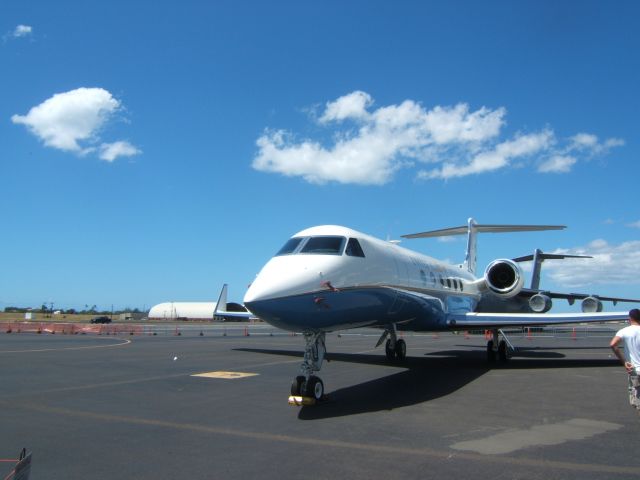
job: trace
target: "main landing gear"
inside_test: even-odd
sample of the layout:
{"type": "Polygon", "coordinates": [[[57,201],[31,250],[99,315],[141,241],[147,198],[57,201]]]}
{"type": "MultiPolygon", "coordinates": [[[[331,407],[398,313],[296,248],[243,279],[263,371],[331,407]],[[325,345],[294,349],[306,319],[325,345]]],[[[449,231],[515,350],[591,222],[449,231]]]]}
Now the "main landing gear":
{"type": "Polygon", "coordinates": [[[380,346],[388,336],[385,345],[385,352],[386,356],[389,361],[396,361],[394,360],[402,361],[406,360],[406,342],[402,339],[397,339],[397,332],[395,324],[391,324],[383,333],[377,343],[376,347],[380,346]]]}
{"type": "Polygon", "coordinates": [[[305,343],[305,351],[303,363],[301,365],[301,374],[294,379],[291,386],[291,392],[290,403],[297,405],[306,404],[305,401],[312,400],[312,403],[322,400],[324,393],[324,386],[322,380],[313,373],[320,371],[326,352],[324,332],[308,332],[304,333],[305,343]]]}
{"type": "Polygon", "coordinates": [[[508,361],[511,355],[511,353],[514,349],[502,331],[498,329],[491,330],[492,335],[492,339],[487,342],[487,359],[489,363],[495,363],[497,361],[504,363],[508,361]],[[500,338],[501,335],[504,338],[500,338]]]}

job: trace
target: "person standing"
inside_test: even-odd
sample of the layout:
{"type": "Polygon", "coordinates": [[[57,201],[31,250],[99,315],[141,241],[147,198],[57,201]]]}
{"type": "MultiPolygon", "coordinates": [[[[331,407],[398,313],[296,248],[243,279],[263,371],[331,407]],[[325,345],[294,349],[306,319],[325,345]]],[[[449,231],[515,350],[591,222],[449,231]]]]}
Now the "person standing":
{"type": "Polygon", "coordinates": [[[616,356],[624,366],[629,376],[629,399],[631,406],[640,411],[640,309],[633,309],[629,311],[629,321],[630,325],[618,331],[611,341],[610,346],[616,356]],[[620,348],[620,343],[624,344],[624,354],[620,348]]]}

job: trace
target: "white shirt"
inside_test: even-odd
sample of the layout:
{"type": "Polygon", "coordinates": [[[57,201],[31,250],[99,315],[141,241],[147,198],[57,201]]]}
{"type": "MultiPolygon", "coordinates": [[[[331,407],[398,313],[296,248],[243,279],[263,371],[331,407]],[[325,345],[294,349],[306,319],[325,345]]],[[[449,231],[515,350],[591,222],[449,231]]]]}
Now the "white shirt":
{"type": "Polygon", "coordinates": [[[616,336],[621,338],[624,342],[624,351],[626,360],[630,362],[636,369],[640,369],[640,326],[636,325],[630,325],[616,332],[616,336]]]}

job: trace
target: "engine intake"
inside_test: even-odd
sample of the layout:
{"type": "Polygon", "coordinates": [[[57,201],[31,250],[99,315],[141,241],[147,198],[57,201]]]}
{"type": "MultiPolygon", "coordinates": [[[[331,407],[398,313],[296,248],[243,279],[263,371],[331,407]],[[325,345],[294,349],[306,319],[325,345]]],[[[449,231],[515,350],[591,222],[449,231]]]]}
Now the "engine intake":
{"type": "Polygon", "coordinates": [[[524,283],[524,276],[522,271],[518,265],[512,261],[507,259],[498,259],[489,264],[485,271],[484,277],[485,283],[488,289],[495,294],[505,298],[510,298],[515,296],[522,290],[524,283]]]}
{"type": "Polygon", "coordinates": [[[546,313],[551,309],[552,305],[552,299],[546,295],[538,293],[529,298],[529,306],[532,311],[536,313],[546,313]]]}
{"type": "Polygon", "coordinates": [[[591,296],[584,298],[581,304],[581,308],[583,313],[591,313],[602,312],[603,308],[603,303],[596,297],[591,296]]]}

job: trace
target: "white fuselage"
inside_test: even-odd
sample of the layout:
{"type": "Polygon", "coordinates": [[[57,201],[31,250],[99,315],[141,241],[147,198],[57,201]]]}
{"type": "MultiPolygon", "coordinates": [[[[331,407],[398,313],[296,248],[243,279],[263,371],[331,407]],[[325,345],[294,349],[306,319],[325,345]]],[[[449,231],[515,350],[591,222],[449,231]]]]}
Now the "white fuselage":
{"type": "Polygon", "coordinates": [[[481,296],[480,286],[475,276],[460,265],[451,265],[348,228],[336,226],[319,226],[302,231],[293,236],[282,252],[275,256],[264,266],[246,293],[244,303],[255,315],[279,327],[291,330],[332,330],[357,326],[413,323],[412,329],[439,329],[443,316],[450,312],[468,312],[474,309],[481,296]],[[403,291],[413,293],[404,297],[403,291]]]}

